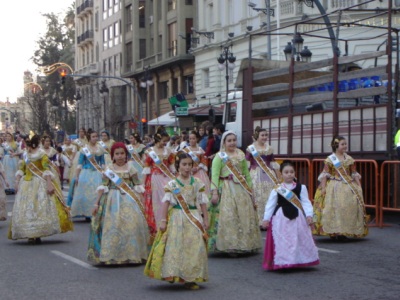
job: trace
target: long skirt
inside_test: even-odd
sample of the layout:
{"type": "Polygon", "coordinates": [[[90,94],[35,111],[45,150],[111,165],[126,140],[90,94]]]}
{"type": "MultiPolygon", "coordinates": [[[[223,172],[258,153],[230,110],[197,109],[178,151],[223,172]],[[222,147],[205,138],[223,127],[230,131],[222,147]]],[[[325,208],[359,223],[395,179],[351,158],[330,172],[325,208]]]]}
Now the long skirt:
{"type": "Polygon", "coordinates": [[[209,239],[208,247],[210,252],[244,253],[249,252],[256,252],[261,249],[261,238],[257,213],[253,206],[252,201],[248,193],[240,185],[235,183],[231,180],[224,180],[219,204],[216,206],[211,205],[209,211],[210,218],[209,239]]]}
{"type": "Polygon", "coordinates": [[[83,217],[91,217],[92,215],[93,206],[97,199],[97,195],[96,188],[102,184],[102,176],[97,170],[89,169],[82,169],[80,173],[78,181],[78,185],[74,187],[73,197],[71,205],[71,213],[72,217],[80,216],[83,217]]]}
{"type": "Polygon", "coordinates": [[[0,179],[0,221],[5,221],[7,218],[6,200],[6,196],[4,187],[5,185],[4,181],[1,177],[0,179]]]}
{"type": "MultiPolygon", "coordinates": [[[[181,209],[171,209],[167,230],[164,233],[158,232],[155,240],[144,271],[145,275],[151,278],[163,280],[171,282],[203,282],[208,281],[208,272],[207,251],[205,242],[199,229],[192,224],[183,213],[181,209]]],[[[202,219],[198,213],[197,210],[191,210],[197,219],[202,219]]]]}
{"type": "MultiPolygon", "coordinates": [[[[349,185],[337,180],[328,180],[326,188],[326,194],[322,196],[320,186],[317,190],[314,199],[314,211],[316,220],[315,229],[313,233],[317,235],[342,235],[350,237],[365,237],[368,233],[368,227],[366,223],[369,217],[364,214],[364,206],[363,199],[361,199],[361,205],[358,201],[356,196],[350,188],[349,185]]],[[[358,194],[362,196],[362,190],[356,183],[354,187],[358,189],[358,194]]]]}
{"type": "Polygon", "coordinates": [[[92,219],[89,242],[88,253],[87,251],[88,260],[94,263],[114,264],[141,263],[147,259],[148,255],[149,232],[146,220],[136,202],[128,196],[115,189],[111,189],[108,193],[103,194],[100,200],[98,213],[92,219]]]}
{"type": "Polygon", "coordinates": [[[265,208],[268,199],[271,192],[275,185],[268,175],[264,173],[260,167],[250,170],[250,174],[253,184],[253,188],[254,198],[257,205],[257,210],[259,225],[261,225],[263,220],[265,208]]]}
{"type": "Polygon", "coordinates": [[[13,157],[10,155],[5,155],[2,161],[4,167],[4,171],[6,179],[10,186],[6,189],[15,190],[15,175],[18,169],[18,165],[19,159],[18,157],[13,157]]]}
{"type": "Polygon", "coordinates": [[[169,178],[163,174],[157,174],[153,173],[147,175],[145,181],[145,202],[146,218],[148,223],[151,228],[151,234],[154,235],[159,227],[162,217],[163,219],[161,209],[162,203],[161,201],[165,193],[164,190],[165,185],[169,182],[169,178]]]}
{"type": "Polygon", "coordinates": [[[31,181],[27,181],[22,178],[15,199],[10,226],[9,239],[39,238],[73,230],[73,225],[70,219],[68,211],[62,204],[61,200],[55,195],[47,195],[47,183],[42,179],[34,176],[31,181]]]}
{"type": "Polygon", "coordinates": [[[310,227],[303,215],[299,215],[296,219],[290,220],[283,215],[282,209],[279,209],[272,218],[267,234],[266,244],[263,262],[263,268],[267,270],[274,270],[286,268],[294,268],[317,265],[319,264],[318,250],[313,239],[310,227]]]}

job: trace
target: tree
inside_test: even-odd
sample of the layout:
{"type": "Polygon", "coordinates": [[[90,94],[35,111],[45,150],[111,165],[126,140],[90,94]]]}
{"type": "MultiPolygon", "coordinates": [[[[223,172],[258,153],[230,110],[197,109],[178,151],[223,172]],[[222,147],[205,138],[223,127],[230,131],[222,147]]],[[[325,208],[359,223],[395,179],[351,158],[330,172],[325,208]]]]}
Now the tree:
{"type": "MultiPolygon", "coordinates": [[[[73,107],[75,103],[75,84],[72,77],[67,77],[64,86],[60,81],[60,76],[58,72],[54,72],[48,76],[41,79],[41,84],[43,91],[40,97],[30,97],[27,104],[33,109],[31,110],[39,112],[33,115],[37,118],[42,117],[34,122],[38,127],[36,128],[37,132],[42,133],[45,126],[42,122],[47,122],[47,127],[50,127],[50,117],[53,118],[53,125],[60,125],[65,130],[70,133],[75,132],[75,118],[73,115],[74,111],[73,107]],[[38,106],[45,112],[40,113],[47,113],[46,117],[40,116],[38,106]],[[43,110],[43,105],[52,109],[43,110]]],[[[74,22],[75,14],[74,8],[71,6],[63,17],[52,13],[42,14],[46,19],[47,31],[37,42],[38,47],[32,58],[33,62],[39,67],[48,66],[58,62],[63,62],[74,67],[74,50],[75,26],[74,22]]]]}

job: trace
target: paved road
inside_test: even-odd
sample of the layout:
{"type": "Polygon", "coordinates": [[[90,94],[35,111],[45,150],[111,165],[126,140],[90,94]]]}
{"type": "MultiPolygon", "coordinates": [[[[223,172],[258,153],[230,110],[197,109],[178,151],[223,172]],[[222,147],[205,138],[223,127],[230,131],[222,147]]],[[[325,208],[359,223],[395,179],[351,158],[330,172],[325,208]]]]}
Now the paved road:
{"type": "MultiPolygon", "coordinates": [[[[344,243],[334,242],[326,238],[316,238],[319,249],[321,265],[311,268],[273,272],[263,271],[261,267],[262,254],[236,258],[230,258],[223,256],[209,256],[209,268],[210,282],[201,285],[201,289],[197,291],[186,290],[182,286],[149,279],[143,276],[143,266],[97,267],[86,264],[86,250],[90,224],[78,219],[75,223],[75,232],[44,238],[42,245],[28,245],[26,241],[7,241],[8,222],[0,222],[0,299],[87,299],[200,299],[285,299],[358,299],[400,299],[400,274],[399,270],[400,254],[400,216],[393,216],[387,219],[393,226],[382,229],[371,228],[369,238],[344,243]]],[[[13,196],[8,196],[8,211],[12,210],[13,196]]]]}

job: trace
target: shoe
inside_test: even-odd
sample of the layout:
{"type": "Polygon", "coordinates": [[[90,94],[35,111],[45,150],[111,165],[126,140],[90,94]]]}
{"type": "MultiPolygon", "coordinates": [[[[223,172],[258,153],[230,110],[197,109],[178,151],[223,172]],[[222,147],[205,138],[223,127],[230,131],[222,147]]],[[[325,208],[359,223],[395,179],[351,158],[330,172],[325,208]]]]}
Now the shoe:
{"type": "Polygon", "coordinates": [[[85,222],[91,222],[91,217],[85,217],[85,222]]]}
{"type": "Polygon", "coordinates": [[[35,239],[33,238],[29,238],[28,240],[28,244],[35,244],[35,239]]]}
{"type": "Polygon", "coordinates": [[[41,244],[42,243],[41,238],[35,238],[34,241],[35,244],[41,244]]]}
{"type": "Polygon", "coordinates": [[[187,282],[184,284],[185,288],[192,290],[198,290],[200,288],[199,285],[194,282],[187,282]]]}
{"type": "Polygon", "coordinates": [[[343,242],[348,241],[348,238],[347,237],[343,235],[339,235],[338,237],[337,235],[337,240],[343,242]]]}

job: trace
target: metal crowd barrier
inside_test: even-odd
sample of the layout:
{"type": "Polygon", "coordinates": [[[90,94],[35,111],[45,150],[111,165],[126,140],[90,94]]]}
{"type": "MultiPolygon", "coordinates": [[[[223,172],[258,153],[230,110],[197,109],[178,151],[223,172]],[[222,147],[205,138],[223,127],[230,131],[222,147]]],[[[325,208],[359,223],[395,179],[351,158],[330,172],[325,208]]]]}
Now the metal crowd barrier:
{"type": "Polygon", "coordinates": [[[383,212],[385,211],[400,212],[400,188],[399,184],[400,176],[400,161],[384,161],[380,169],[380,204],[379,227],[383,228],[383,212]]]}

